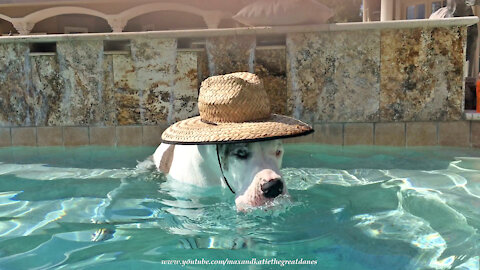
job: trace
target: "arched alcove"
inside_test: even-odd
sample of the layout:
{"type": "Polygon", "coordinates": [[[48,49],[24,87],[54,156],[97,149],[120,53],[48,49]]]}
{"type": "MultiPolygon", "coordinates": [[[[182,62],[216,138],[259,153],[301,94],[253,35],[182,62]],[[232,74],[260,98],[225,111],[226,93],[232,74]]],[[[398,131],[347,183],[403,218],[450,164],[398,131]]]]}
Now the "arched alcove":
{"type": "Polygon", "coordinates": [[[167,30],[190,29],[206,29],[207,26],[202,16],[186,12],[178,11],[172,11],[166,10],[164,11],[157,11],[144,14],[140,15],[129,20],[127,24],[124,29],[124,32],[153,31],[154,30],[167,30]]]}
{"type": "Polygon", "coordinates": [[[12,23],[8,21],[1,18],[0,19],[0,36],[3,35],[16,34],[18,33],[16,29],[14,27],[12,23]]]}
{"type": "Polygon", "coordinates": [[[106,20],[102,18],[96,16],[83,14],[64,14],[47,18],[43,20],[36,23],[31,32],[32,33],[62,34],[63,33],[78,33],[87,32],[92,33],[111,32],[111,28],[106,20]]]}

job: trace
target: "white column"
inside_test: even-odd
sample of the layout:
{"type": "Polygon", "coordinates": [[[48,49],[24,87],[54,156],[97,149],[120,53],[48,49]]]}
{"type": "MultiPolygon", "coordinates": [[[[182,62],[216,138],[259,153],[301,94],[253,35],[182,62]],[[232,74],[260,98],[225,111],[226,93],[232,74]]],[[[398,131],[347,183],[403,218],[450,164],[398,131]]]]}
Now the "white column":
{"type": "Polygon", "coordinates": [[[18,20],[14,20],[16,21],[12,21],[12,23],[14,27],[18,32],[21,35],[28,35],[34,27],[35,23],[33,23],[26,21],[18,20]]]}
{"type": "Polygon", "coordinates": [[[108,23],[111,27],[114,33],[115,32],[122,32],[127,23],[127,20],[121,17],[115,16],[110,16],[112,17],[108,17],[107,20],[108,23]]]}
{"type": "Polygon", "coordinates": [[[369,9],[368,6],[368,2],[367,0],[363,0],[363,22],[367,22],[368,20],[368,18],[367,13],[369,9]]]}
{"type": "Polygon", "coordinates": [[[382,21],[386,21],[393,20],[394,12],[394,0],[381,0],[381,13],[380,20],[382,21]]]}
{"type": "MultiPolygon", "coordinates": [[[[477,37],[477,39],[476,44],[477,42],[475,57],[473,62],[472,72],[471,76],[475,77],[478,75],[479,71],[479,65],[480,47],[480,34],[477,37]]],[[[474,6],[473,9],[475,17],[480,15],[480,7],[478,6],[474,6]]],[[[480,26],[477,22],[477,29],[479,30],[479,34],[480,32],[480,26]]]]}

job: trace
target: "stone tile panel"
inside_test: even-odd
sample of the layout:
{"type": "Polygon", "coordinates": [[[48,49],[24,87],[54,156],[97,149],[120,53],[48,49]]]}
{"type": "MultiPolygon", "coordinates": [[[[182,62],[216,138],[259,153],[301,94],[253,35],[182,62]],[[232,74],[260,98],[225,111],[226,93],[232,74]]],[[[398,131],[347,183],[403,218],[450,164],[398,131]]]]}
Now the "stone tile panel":
{"type": "Polygon", "coordinates": [[[116,106],[116,122],[120,125],[126,125],[143,124],[141,104],[141,95],[143,92],[138,89],[135,66],[130,55],[113,55],[113,82],[115,91],[114,94],[114,98],[116,106]]]}
{"type": "Polygon", "coordinates": [[[449,28],[425,28],[403,29],[381,30],[381,74],[380,113],[382,121],[423,121],[458,120],[462,118],[464,93],[463,86],[463,68],[465,56],[464,50],[465,46],[466,28],[462,27],[453,27],[449,28]]]}
{"type": "Polygon", "coordinates": [[[35,126],[58,126],[62,124],[60,105],[64,96],[64,88],[63,81],[59,75],[59,67],[56,56],[46,55],[42,56],[31,56],[30,59],[32,68],[31,77],[31,83],[35,97],[35,126]]]}
{"type": "Polygon", "coordinates": [[[209,73],[210,76],[217,75],[221,75],[234,72],[245,71],[253,72],[255,55],[256,37],[252,35],[240,35],[238,36],[212,37],[206,39],[206,50],[208,59],[209,73]]]}
{"type": "Polygon", "coordinates": [[[344,31],[346,32],[316,33],[293,33],[287,35],[288,105],[292,115],[308,122],[355,122],[376,121],[379,117],[379,96],[380,86],[379,82],[380,56],[380,31],[344,31]]]}
{"type": "Polygon", "coordinates": [[[63,94],[60,106],[60,116],[62,125],[86,125],[103,124],[105,117],[103,94],[104,86],[104,73],[103,69],[104,65],[103,42],[94,40],[90,41],[76,41],[61,41],[57,42],[57,55],[59,63],[59,74],[63,81],[63,94]]]}
{"type": "Polygon", "coordinates": [[[171,98],[175,79],[177,46],[176,39],[137,38],[131,41],[131,50],[133,63],[135,68],[136,80],[136,86],[138,87],[141,107],[140,108],[142,124],[147,125],[154,125],[166,120],[169,121],[173,116],[171,98]]]}
{"type": "Polygon", "coordinates": [[[4,43],[0,45],[0,126],[33,126],[35,121],[34,108],[34,94],[30,85],[30,73],[29,48],[27,43],[4,43]]]}
{"type": "Polygon", "coordinates": [[[198,83],[197,60],[197,52],[177,52],[176,74],[173,95],[173,117],[172,121],[174,122],[188,118],[199,114],[197,105],[198,101],[198,83]]]}
{"type": "Polygon", "coordinates": [[[278,114],[287,114],[287,86],[286,63],[286,52],[284,48],[279,49],[266,49],[256,50],[255,61],[255,72],[262,80],[270,100],[272,112],[278,114]]]}

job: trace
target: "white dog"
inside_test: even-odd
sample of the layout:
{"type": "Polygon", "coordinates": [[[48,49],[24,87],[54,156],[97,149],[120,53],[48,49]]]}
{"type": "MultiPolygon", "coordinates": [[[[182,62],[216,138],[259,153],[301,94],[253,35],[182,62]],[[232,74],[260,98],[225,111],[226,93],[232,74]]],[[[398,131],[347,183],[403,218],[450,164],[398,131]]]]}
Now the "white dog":
{"type": "Polygon", "coordinates": [[[162,143],[153,155],[154,162],[158,169],[177,181],[184,182],[200,186],[222,185],[236,195],[235,202],[238,210],[245,210],[250,207],[267,205],[280,195],[287,194],[287,189],[281,178],[280,170],[283,156],[283,148],[279,139],[289,137],[301,136],[314,132],[310,126],[298,120],[285,116],[272,114],[269,99],[261,81],[256,75],[246,72],[240,72],[210,77],[203,81],[200,89],[198,105],[200,115],[177,122],[165,130],[162,135],[162,143]]]}
{"type": "Polygon", "coordinates": [[[236,195],[235,202],[238,210],[243,211],[250,207],[266,205],[274,200],[277,196],[287,194],[287,189],[281,178],[280,170],[284,151],[280,139],[262,142],[209,145],[177,145],[161,144],[154,153],[153,160],[157,169],[161,171],[174,180],[204,187],[222,185],[236,195]]]}
{"type": "MultiPolygon", "coordinates": [[[[180,121],[172,125],[162,133],[162,143],[152,156],[155,166],[173,180],[204,187],[222,185],[236,195],[235,203],[238,211],[245,211],[250,207],[269,206],[278,196],[287,194],[287,189],[281,177],[280,171],[283,155],[283,147],[279,139],[283,138],[307,135],[313,132],[312,127],[291,117],[272,114],[268,96],[260,79],[254,74],[246,72],[239,72],[230,74],[210,77],[202,82],[198,102],[199,116],[180,121]]],[[[111,207],[113,199],[109,199],[97,210],[99,218],[93,218],[96,222],[103,217],[106,208],[111,207]]],[[[91,238],[95,241],[106,240],[110,234],[100,230],[91,238]]],[[[123,184],[112,192],[112,196],[125,188],[123,184]]]]}

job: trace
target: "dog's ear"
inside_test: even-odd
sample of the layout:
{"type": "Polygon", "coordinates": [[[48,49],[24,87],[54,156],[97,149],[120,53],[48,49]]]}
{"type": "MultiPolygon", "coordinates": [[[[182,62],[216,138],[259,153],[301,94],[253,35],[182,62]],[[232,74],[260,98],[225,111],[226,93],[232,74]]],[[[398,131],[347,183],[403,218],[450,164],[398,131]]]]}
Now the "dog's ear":
{"type": "Polygon", "coordinates": [[[174,151],[175,145],[171,144],[173,145],[168,146],[168,147],[163,154],[161,159],[159,167],[160,171],[166,174],[168,174],[170,170],[173,160],[174,155],[174,151]]]}

